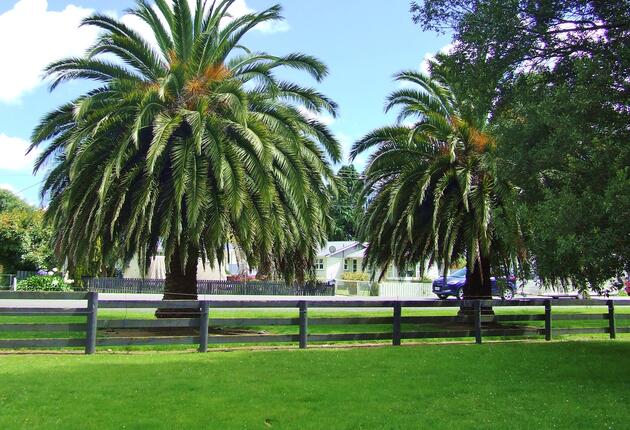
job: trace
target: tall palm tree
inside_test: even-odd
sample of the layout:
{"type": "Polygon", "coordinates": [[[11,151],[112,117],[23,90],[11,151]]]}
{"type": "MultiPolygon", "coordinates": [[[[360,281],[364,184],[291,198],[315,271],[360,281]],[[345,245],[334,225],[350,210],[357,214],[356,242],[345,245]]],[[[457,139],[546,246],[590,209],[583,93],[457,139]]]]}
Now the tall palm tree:
{"type": "Polygon", "coordinates": [[[387,100],[386,111],[399,108],[398,125],[375,130],[353,145],[351,159],[366,151],[373,150],[365,172],[367,182],[363,193],[371,199],[360,229],[362,238],[370,242],[365,262],[367,266],[385,268],[392,264],[402,267],[410,263],[437,264],[443,268],[444,277],[452,262],[465,258],[468,269],[464,297],[469,298],[491,298],[490,267],[495,249],[512,250],[519,249],[513,238],[520,238],[518,218],[513,206],[515,187],[497,176],[496,144],[488,130],[487,115],[473,116],[471,107],[455,97],[444,75],[432,77],[413,71],[396,74],[396,80],[405,83],[406,87],[392,93],[387,100]],[[505,231],[514,232],[513,236],[508,238],[505,231]],[[496,229],[498,219],[502,228],[496,229]],[[411,121],[408,125],[401,121],[411,121]]]}
{"type": "Polygon", "coordinates": [[[157,45],[145,40],[138,32],[111,16],[95,14],[82,23],[102,29],[102,34],[84,57],[63,59],[45,69],[52,89],[67,81],[87,79],[97,83],[95,88],[48,114],[33,132],[31,148],[44,146],[34,169],[50,165],[42,192],[49,200],[48,217],[55,228],[55,244],[59,254],[75,264],[94,260],[95,254],[101,261],[130,260],[134,254],[145,263],[163,247],[167,266],[165,298],[196,297],[196,275],[198,260],[221,263],[227,243],[236,243],[252,265],[283,274],[287,280],[304,278],[319,244],[324,241],[328,225],[329,185],[336,184],[329,160],[340,160],[340,146],[326,126],[304,111],[336,113],[336,104],[315,90],[276,78],[277,69],[288,68],[304,71],[320,82],[327,74],[327,68],[319,60],[301,53],[278,56],[251,51],[241,44],[244,36],[259,24],[282,19],[280,6],[234,18],[228,12],[235,0],[214,1],[211,5],[199,0],[191,11],[188,0],[155,0],[154,4],[141,0],[129,12],[149,25],[157,45]]]}

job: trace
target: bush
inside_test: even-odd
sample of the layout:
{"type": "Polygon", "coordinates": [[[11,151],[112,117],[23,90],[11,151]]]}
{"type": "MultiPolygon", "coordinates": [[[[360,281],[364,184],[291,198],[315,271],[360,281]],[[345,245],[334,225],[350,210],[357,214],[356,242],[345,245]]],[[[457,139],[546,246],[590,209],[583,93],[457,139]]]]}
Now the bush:
{"type": "Polygon", "coordinates": [[[376,282],[372,282],[370,285],[369,295],[373,297],[376,297],[380,295],[380,285],[376,282]]]}
{"type": "Polygon", "coordinates": [[[342,280],[353,281],[368,281],[369,279],[369,274],[361,272],[344,272],[341,277],[342,280]]]}
{"type": "Polygon", "coordinates": [[[17,291],[38,291],[61,292],[66,292],[73,291],[72,287],[69,284],[65,283],[62,277],[54,275],[39,275],[35,276],[32,276],[17,283],[17,291]]]}

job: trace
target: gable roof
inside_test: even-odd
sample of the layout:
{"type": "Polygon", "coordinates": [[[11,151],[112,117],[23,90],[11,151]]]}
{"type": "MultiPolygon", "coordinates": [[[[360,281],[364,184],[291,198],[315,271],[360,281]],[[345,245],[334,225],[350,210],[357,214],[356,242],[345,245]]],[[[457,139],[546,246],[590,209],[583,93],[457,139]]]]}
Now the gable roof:
{"type": "Polygon", "coordinates": [[[348,255],[345,255],[345,258],[351,258],[360,259],[364,258],[366,249],[365,247],[360,248],[362,249],[358,249],[348,255]]]}
{"type": "Polygon", "coordinates": [[[356,251],[365,249],[366,246],[367,245],[357,241],[328,241],[326,245],[319,250],[316,257],[334,257],[344,253],[348,252],[352,253],[356,251]]]}

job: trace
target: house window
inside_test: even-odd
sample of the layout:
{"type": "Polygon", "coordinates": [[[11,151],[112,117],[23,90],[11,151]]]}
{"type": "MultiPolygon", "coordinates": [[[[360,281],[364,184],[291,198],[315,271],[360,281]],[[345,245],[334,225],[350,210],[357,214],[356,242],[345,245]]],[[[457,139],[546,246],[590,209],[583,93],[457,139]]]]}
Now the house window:
{"type": "Polygon", "coordinates": [[[344,271],[348,271],[348,266],[349,268],[348,261],[349,259],[344,259],[344,271]]]}
{"type": "Polygon", "coordinates": [[[323,270],[324,268],[324,260],[322,259],[316,259],[315,264],[315,269],[318,270],[323,270]]]}
{"type": "Polygon", "coordinates": [[[352,265],[353,269],[352,270],[353,272],[357,272],[358,270],[358,261],[357,259],[353,259],[352,261],[352,265]]]}

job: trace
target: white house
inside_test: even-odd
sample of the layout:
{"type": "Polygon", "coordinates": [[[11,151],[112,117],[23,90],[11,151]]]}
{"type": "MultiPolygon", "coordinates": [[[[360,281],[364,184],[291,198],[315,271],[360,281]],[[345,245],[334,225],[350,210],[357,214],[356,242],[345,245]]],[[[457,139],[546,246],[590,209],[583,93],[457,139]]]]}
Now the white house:
{"type": "MultiPolygon", "coordinates": [[[[362,268],[365,251],[368,244],[356,241],[330,241],[318,251],[315,261],[315,271],[317,279],[324,281],[344,279],[344,273],[366,273],[369,277],[370,273],[364,272],[362,268]]],[[[223,266],[219,266],[215,261],[213,266],[207,262],[204,266],[199,259],[198,270],[198,280],[225,280],[230,275],[246,274],[252,276],[256,273],[256,269],[250,269],[243,257],[239,258],[238,250],[230,244],[227,248],[223,266]]],[[[420,279],[420,266],[417,264],[400,273],[395,267],[389,267],[384,278],[388,281],[411,281],[420,279]]],[[[148,279],[164,279],[166,273],[165,258],[161,253],[152,259],[144,277],[148,279]]],[[[123,278],[142,278],[141,272],[136,258],[135,257],[123,272],[123,278]]],[[[433,267],[425,271],[425,276],[434,277],[439,277],[437,269],[433,267]]]]}
{"type": "MultiPolygon", "coordinates": [[[[200,280],[226,280],[228,275],[235,275],[244,274],[253,276],[256,272],[250,269],[244,259],[238,257],[238,250],[230,244],[225,251],[224,263],[222,267],[215,261],[213,265],[208,262],[204,265],[201,259],[199,259],[197,271],[197,278],[200,280]]],[[[160,249],[157,256],[151,259],[150,264],[144,277],[147,279],[165,279],[166,271],[165,258],[160,249]]],[[[123,270],[123,278],[142,278],[141,272],[137,258],[134,257],[128,266],[123,270]]]]}
{"type": "MultiPolygon", "coordinates": [[[[324,280],[342,279],[344,273],[363,273],[362,267],[365,251],[368,244],[356,241],[331,241],[319,250],[315,262],[315,270],[317,279],[324,280]]],[[[419,279],[421,271],[419,263],[401,273],[394,267],[389,267],[385,276],[385,280],[410,280],[419,279]]],[[[437,268],[432,267],[425,271],[425,276],[438,276],[437,268]]]]}
{"type": "Polygon", "coordinates": [[[331,241],[319,250],[316,257],[315,264],[316,277],[320,280],[326,280],[341,279],[343,272],[357,272],[361,271],[361,265],[366,244],[355,241],[331,241]]]}

